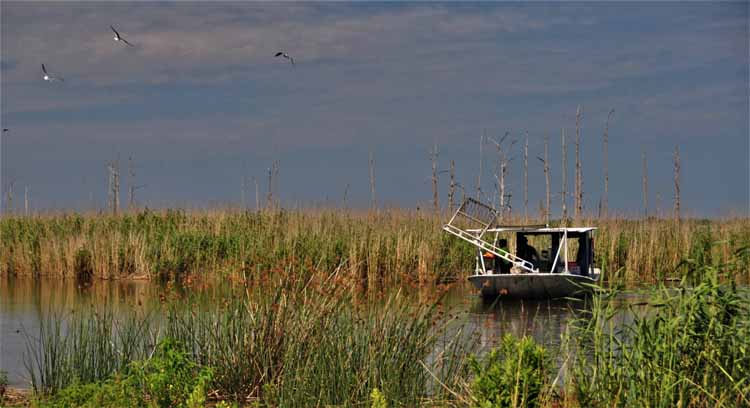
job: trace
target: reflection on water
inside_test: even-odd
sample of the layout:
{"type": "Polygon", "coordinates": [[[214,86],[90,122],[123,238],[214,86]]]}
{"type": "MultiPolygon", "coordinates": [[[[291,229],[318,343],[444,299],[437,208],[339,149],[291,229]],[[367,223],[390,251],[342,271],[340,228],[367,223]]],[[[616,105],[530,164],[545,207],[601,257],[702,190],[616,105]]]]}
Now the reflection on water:
{"type": "Polygon", "coordinates": [[[517,337],[530,336],[540,343],[550,346],[559,346],[563,335],[572,321],[582,315],[584,311],[589,309],[591,305],[590,299],[565,299],[545,300],[499,299],[489,300],[477,296],[474,290],[468,286],[453,289],[449,294],[447,302],[454,312],[462,312],[460,320],[464,327],[464,331],[475,335],[477,340],[480,353],[486,351],[498,344],[505,334],[512,334],[517,337]]]}
{"type": "Polygon", "coordinates": [[[110,306],[117,314],[137,308],[149,308],[157,302],[165,289],[144,281],[112,282],[98,282],[87,288],[79,287],[74,280],[49,279],[43,278],[34,279],[24,278],[2,277],[0,281],[0,370],[7,370],[10,386],[24,387],[29,384],[24,378],[23,354],[26,349],[26,337],[23,331],[35,336],[38,332],[40,323],[50,312],[63,313],[93,306],[110,306]]]}
{"type": "MultiPolygon", "coordinates": [[[[51,313],[64,313],[91,307],[108,307],[118,315],[139,310],[155,311],[166,297],[183,294],[187,289],[164,286],[145,281],[97,281],[88,288],[79,287],[74,280],[15,278],[0,278],[0,369],[7,371],[10,384],[17,387],[27,387],[23,357],[27,342],[24,330],[33,336],[38,333],[40,322],[51,313]]],[[[538,342],[549,345],[559,345],[561,338],[571,320],[587,307],[589,302],[582,300],[499,300],[495,302],[487,302],[476,296],[469,286],[460,285],[450,290],[445,299],[446,312],[458,316],[458,324],[463,327],[463,332],[473,334],[481,352],[495,346],[505,333],[511,333],[517,336],[531,335],[538,342]]],[[[208,299],[227,294],[226,288],[209,287],[201,290],[201,295],[208,299]]]]}
{"type": "Polygon", "coordinates": [[[480,347],[484,349],[492,347],[499,342],[503,335],[510,333],[517,337],[530,336],[540,343],[545,344],[560,345],[561,336],[565,332],[570,321],[580,315],[580,312],[591,304],[587,299],[576,300],[508,300],[484,301],[479,299],[471,311],[472,319],[476,321],[480,338],[480,347]]]}

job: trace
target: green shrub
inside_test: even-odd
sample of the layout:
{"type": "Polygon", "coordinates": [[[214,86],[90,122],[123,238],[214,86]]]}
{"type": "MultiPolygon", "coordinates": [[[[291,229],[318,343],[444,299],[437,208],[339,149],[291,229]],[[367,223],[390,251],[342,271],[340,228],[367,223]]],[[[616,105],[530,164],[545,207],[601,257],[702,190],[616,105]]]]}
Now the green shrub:
{"type": "Polygon", "coordinates": [[[206,387],[210,384],[212,376],[211,370],[207,368],[199,368],[179,343],[168,338],[161,342],[154,356],[150,360],[135,362],[131,365],[131,375],[135,377],[144,391],[150,398],[153,404],[159,407],[200,407],[204,405],[206,400],[206,387]]]}
{"type": "Polygon", "coordinates": [[[484,408],[499,407],[536,407],[542,405],[542,390],[547,382],[548,365],[549,359],[545,348],[537,344],[531,337],[524,337],[520,340],[509,334],[504,336],[499,347],[491,350],[481,363],[473,355],[468,362],[475,377],[471,385],[471,389],[476,406],[484,408]]]}
{"type": "Polygon", "coordinates": [[[387,402],[384,395],[377,389],[379,388],[374,388],[370,394],[371,404],[371,408],[387,408],[387,402]]]}
{"type": "Polygon", "coordinates": [[[153,357],[147,360],[132,362],[124,372],[104,381],[83,384],[75,383],[60,390],[50,398],[38,401],[36,405],[46,408],[69,407],[117,407],[134,406],[198,408],[206,405],[206,387],[210,384],[212,375],[210,369],[201,369],[191,360],[180,344],[170,339],[165,339],[159,345],[153,357]]]}
{"type": "Polygon", "coordinates": [[[85,384],[76,383],[65,388],[59,391],[55,396],[45,400],[37,401],[35,405],[41,408],[63,408],[72,407],[95,408],[101,407],[106,408],[113,408],[131,406],[145,406],[146,404],[142,394],[135,385],[131,378],[117,378],[104,381],[85,384]]]}

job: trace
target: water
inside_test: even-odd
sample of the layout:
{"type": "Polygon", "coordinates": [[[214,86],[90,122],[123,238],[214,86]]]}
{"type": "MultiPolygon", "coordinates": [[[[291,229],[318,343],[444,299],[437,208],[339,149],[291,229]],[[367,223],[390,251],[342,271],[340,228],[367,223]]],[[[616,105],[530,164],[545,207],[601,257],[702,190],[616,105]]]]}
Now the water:
{"type": "MultiPolygon", "coordinates": [[[[124,313],[135,309],[154,310],[169,296],[187,290],[183,288],[159,285],[146,281],[98,281],[88,288],[81,288],[72,280],[62,280],[58,278],[7,278],[0,278],[0,369],[7,372],[10,385],[16,387],[30,387],[22,357],[27,347],[27,334],[33,336],[37,334],[41,321],[53,313],[63,313],[84,308],[107,305],[116,313],[124,313]]],[[[474,294],[468,286],[459,285],[450,290],[445,299],[446,312],[458,316],[457,324],[477,342],[480,352],[493,347],[507,332],[517,336],[530,335],[538,342],[548,345],[558,345],[569,323],[587,307],[587,302],[558,300],[507,300],[495,302],[486,302],[474,294]]],[[[209,298],[214,294],[222,292],[220,288],[201,289],[209,298]]],[[[632,301],[626,297],[625,302],[632,301]]]]}

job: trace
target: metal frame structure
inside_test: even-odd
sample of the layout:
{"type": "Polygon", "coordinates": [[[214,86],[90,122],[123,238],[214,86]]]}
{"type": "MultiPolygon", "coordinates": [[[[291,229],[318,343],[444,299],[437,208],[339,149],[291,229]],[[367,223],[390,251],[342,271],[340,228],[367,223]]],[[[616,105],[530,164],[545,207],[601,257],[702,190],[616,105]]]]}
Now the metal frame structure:
{"type": "MultiPolygon", "coordinates": [[[[532,263],[496,246],[495,244],[484,239],[484,235],[496,222],[498,213],[495,209],[472,198],[467,198],[458,209],[447,224],[442,229],[455,236],[476,246],[480,252],[483,250],[511,263],[512,265],[520,268],[532,273],[538,273],[539,269],[535,267],[532,263]],[[464,228],[459,224],[463,221],[482,228],[464,228]]],[[[479,258],[481,261],[483,271],[486,270],[481,252],[479,258]]]]}

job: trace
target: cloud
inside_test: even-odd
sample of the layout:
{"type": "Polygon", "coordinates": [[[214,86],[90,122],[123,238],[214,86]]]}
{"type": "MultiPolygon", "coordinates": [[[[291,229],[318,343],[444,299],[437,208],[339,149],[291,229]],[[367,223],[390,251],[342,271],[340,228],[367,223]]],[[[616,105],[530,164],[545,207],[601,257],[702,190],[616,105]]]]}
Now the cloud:
{"type": "Polygon", "coordinates": [[[544,29],[546,23],[522,13],[497,9],[481,14],[458,11],[443,6],[379,7],[368,5],[350,7],[231,4],[227,6],[172,4],[166,5],[136,4],[128,7],[118,4],[105,6],[67,2],[50,4],[3,3],[3,54],[12,56],[21,63],[14,69],[9,69],[5,76],[9,82],[31,80],[27,73],[42,60],[58,68],[61,73],[101,85],[134,81],[158,82],[217,79],[232,80],[224,71],[227,66],[236,78],[255,70],[254,66],[279,63],[271,57],[276,50],[282,49],[291,51],[300,62],[307,63],[336,59],[371,61],[380,59],[379,55],[391,55],[401,47],[403,40],[426,39],[435,36],[459,38],[485,33],[544,29]],[[137,45],[134,49],[115,44],[108,28],[110,24],[117,26],[124,36],[137,45]]]}

